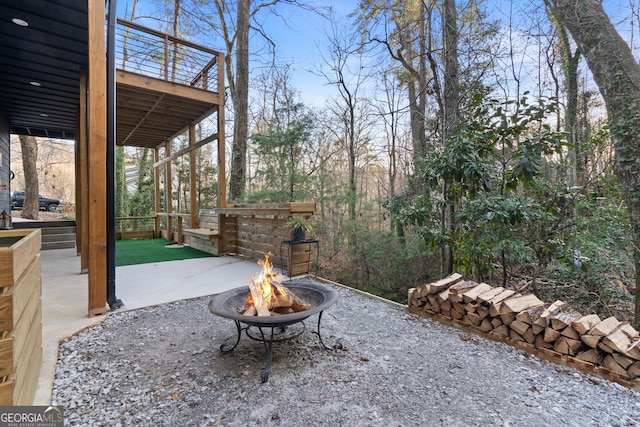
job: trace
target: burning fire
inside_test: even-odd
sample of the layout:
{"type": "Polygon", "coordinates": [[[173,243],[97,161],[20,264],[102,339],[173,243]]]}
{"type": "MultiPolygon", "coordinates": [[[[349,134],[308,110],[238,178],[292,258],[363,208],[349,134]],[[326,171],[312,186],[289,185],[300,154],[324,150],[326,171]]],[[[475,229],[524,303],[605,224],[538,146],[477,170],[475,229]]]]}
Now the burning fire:
{"type": "Polygon", "coordinates": [[[245,307],[242,311],[244,315],[255,316],[267,316],[297,312],[302,311],[307,309],[307,304],[302,301],[281,284],[283,276],[272,272],[272,264],[269,259],[269,254],[265,254],[265,260],[258,260],[258,264],[262,266],[261,272],[249,279],[249,288],[250,292],[245,299],[245,307]]]}

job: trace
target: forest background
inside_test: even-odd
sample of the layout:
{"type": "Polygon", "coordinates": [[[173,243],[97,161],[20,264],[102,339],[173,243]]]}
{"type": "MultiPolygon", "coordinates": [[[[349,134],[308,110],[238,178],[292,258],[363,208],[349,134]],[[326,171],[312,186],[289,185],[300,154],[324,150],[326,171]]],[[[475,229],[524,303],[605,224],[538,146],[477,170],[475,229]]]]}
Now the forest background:
{"type": "MultiPolygon", "coordinates": [[[[315,237],[320,240],[320,276],[402,302],[406,301],[407,289],[456,271],[476,280],[537,294],[542,300],[566,300],[578,311],[633,321],[637,274],[633,233],[624,184],[615,173],[616,147],[607,118],[607,108],[581,49],[566,24],[553,12],[557,2],[538,0],[529,2],[437,0],[333,2],[188,0],[120,0],[118,16],[221,50],[227,57],[227,142],[230,202],[315,201],[318,206],[313,221],[315,237]]],[[[117,216],[153,214],[152,154],[149,150],[117,149],[117,216]]],[[[216,206],[217,153],[206,145],[198,151],[198,189],[189,189],[188,159],[178,159],[174,165],[174,212],[188,212],[190,197],[197,197],[201,208],[216,206]]],[[[37,140],[40,193],[74,201],[72,171],[73,146],[64,141],[37,140]]],[[[640,1],[603,2],[609,16],[636,59],[640,32],[640,1]]],[[[172,141],[172,153],[189,144],[185,135],[172,141]]],[[[12,188],[18,190],[25,179],[18,166],[12,188]]],[[[12,140],[12,157],[19,158],[22,145],[18,139],[12,140]]],[[[199,130],[205,135],[206,120],[199,130]]]]}

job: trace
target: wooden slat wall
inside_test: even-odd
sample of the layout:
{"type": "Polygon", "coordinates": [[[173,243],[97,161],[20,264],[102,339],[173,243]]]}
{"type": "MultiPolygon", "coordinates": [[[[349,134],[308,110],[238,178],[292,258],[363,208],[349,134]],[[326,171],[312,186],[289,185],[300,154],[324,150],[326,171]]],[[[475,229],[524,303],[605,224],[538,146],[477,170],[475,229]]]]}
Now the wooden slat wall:
{"type": "MultiPolygon", "coordinates": [[[[282,257],[280,256],[281,242],[290,239],[289,232],[282,228],[286,221],[293,216],[302,216],[308,218],[312,215],[315,209],[315,202],[294,202],[292,203],[266,204],[240,204],[230,205],[226,208],[217,210],[220,214],[221,253],[235,253],[256,260],[264,258],[265,254],[271,253],[271,260],[274,266],[282,267],[286,262],[288,247],[282,247],[282,257]]],[[[308,269],[308,262],[309,250],[308,245],[302,245],[292,250],[294,268],[293,273],[302,274],[301,269],[308,269]],[[301,261],[306,256],[306,261],[301,261]]]]}
{"type": "Polygon", "coordinates": [[[0,378],[6,379],[0,383],[0,406],[15,405],[31,405],[33,400],[42,362],[42,341],[41,272],[40,250],[41,244],[41,233],[39,229],[24,229],[20,230],[0,231],[0,237],[12,239],[21,236],[20,240],[6,247],[0,247],[0,378]]]}

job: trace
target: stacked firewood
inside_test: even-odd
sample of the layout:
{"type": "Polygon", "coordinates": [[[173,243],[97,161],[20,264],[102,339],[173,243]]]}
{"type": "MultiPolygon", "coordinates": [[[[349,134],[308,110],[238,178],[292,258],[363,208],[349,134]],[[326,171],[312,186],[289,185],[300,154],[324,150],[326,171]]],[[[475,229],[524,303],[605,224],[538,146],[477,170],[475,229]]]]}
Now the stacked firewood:
{"type": "Polygon", "coordinates": [[[597,367],[601,372],[622,380],[634,380],[640,377],[640,334],[627,322],[620,322],[614,316],[602,320],[595,314],[583,315],[570,311],[564,302],[558,300],[552,304],[545,303],[532,294],[523,295],[515,291],[463,279],[462,275],[455,273],[444,279],[409,290],[408,301],[408,311],[437,316],[466,326],[470,329],[516,345],[520,348],[544,355],[549,358],[569,359],[573,366],[591,371],[597,367]]]}

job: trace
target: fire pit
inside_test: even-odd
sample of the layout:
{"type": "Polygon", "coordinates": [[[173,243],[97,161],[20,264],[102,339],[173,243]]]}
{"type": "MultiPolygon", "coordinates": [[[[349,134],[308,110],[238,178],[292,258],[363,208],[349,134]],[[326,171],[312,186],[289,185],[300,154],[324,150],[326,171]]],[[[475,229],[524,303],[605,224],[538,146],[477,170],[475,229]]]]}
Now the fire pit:
{"type": "Polygon", "coordinates": [[[291,281],[286,283],[286,289],[292,299],[300,306],[301,310],[285,314],[265,315],[248,314],[247,302],[255,293],[251,286],[236,288],[214,296],[208,306],[211,313],[234,321],[237,333],[235,337],[230,337],[220,346],[220,350],[224,352],[232,351],[239,343],[243,331],[251,339],[263,342],[265,347],[265,368],[261,375],[261,382],[267,382],[270,375],[273,343],[290,340],[302,334],[307,329],[303,321],[313,315],[318,314],[317,330],[311,332],[317,335],[320,343],[325,349],[332,350],[323,341],[320,332],[321,321],[323,312],[337,301],[337,293],[333,289],[311,282],[297,282],[291,281]]]}

